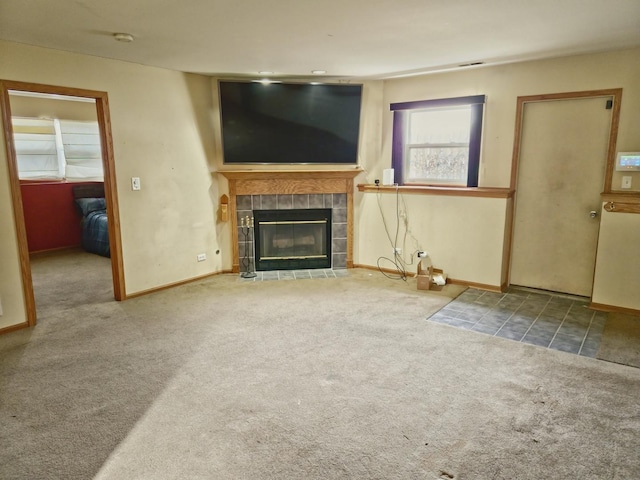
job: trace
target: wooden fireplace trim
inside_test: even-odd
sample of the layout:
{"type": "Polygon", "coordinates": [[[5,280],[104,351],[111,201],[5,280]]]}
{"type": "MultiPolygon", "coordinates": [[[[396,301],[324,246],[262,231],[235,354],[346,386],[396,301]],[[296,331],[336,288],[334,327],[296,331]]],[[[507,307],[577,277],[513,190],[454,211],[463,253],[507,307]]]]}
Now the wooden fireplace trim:
{"type": "Polygon", "coordinates": [[[226,170],[217,172],[228,179],[229,191],[229,216],[231,224],[232,244],[232,273],[239,273],[240,269],[239,260],[236,197],[240,195],[297,194],[314,194],[347,193],[347,268],[353,268],[353,204],[354,178],[363,171],[360,167],[349,170],[226,170]]]}

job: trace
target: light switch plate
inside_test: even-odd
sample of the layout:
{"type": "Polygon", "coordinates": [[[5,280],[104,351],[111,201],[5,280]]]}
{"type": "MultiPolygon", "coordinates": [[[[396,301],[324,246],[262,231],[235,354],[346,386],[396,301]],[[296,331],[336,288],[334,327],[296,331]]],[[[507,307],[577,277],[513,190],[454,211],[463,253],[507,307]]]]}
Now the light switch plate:
{"type": "Polygon", "coordinates": [[[132,177],[131,180],[131,186],[132,190],[137,191],[141,189],[140,177],[132,177]]]}
{"type": "Polygon", "coordinates": [[[621,188],[626,189],[630,189],[632,186],[632,177],[630,176],[624,176],[623,175],[622,180],[621,188]]]}

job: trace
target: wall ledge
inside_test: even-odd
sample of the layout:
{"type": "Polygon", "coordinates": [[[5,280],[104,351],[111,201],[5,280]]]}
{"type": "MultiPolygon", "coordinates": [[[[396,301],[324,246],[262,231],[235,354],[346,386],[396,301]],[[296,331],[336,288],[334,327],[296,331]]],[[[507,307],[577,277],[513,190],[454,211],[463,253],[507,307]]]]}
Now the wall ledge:
{"type": "Polygon", "coordinates": [[[601,194],[601,198],[604,203],[605,201],[604,210],[611,213],[631,213],[640,214],[640,193],[622,192],[606,192],[601,194]]]}
{"type": "Polygon", "coordinates": [[[514,194],[515,190],[509,188],[493,187],[446,187],[424,186],[384,186],[372,184],[358,184],[357,187],[360,192],[369,193],[403,193],[429,195],[470,197],[491,198],[512,198],[514,194]]]}
{"type": "Polygon", "coordinates": [[[605,192],[601,193],[602,202],[614,202],[635,203],[640,204],[640,192],[605,192]]]}

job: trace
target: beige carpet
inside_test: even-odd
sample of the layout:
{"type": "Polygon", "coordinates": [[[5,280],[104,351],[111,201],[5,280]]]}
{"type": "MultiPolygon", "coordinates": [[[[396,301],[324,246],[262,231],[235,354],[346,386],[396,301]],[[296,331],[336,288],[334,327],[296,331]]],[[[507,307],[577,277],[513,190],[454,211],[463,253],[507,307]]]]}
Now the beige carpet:
{"type": "Polygon", "coordinates": [[[31,256],[31,266],[35,299],[38,316],[45,318],[56,311],[80,307],[85,305],[109,302],[114,299],[110,259],[94,254],[88,253],[79,248],[39,253],[31,256]]]}
{"type": "Polygon", "coordinates": [[[640,411],[640,370],[427,322],[426,317],[448,303],[448,296],[417,291],[414,284],[389,280],[374,272],[355,270],[346,278],[246,283],[229,274],[119,303],[97,297],[93,303],[45,308],[37,328],[0,337],[0,478],[15,479],[402,479],[640,479],[640,411]]]}
{"type": "Polygon", "coordinates": [[[609,313],[602,338],[596,357],[599,359],[640,368],[640,317],[618,313],[609,313]]]}

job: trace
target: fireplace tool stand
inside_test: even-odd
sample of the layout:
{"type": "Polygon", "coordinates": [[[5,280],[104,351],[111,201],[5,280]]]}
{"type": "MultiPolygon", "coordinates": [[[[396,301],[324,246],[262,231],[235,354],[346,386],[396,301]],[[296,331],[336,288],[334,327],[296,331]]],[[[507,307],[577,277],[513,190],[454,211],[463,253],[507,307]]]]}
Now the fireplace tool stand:
{"type": "Polygon", "coordinates": [[[242,218],[241,219],[241,231],[244,237],[244,253],[243,262],[244,270],[241,274],[241,278],[253,278],[257,276],[255,269],[255,248],[254,235],[251,235],[251,231],[254,230],[254,218],[247,216],[242,218]],[[251,249],[252,257],[251,255],[247,243],[251,243],[251,249]],[[253,255],[253,263],[251,260],[253,255]],[[251,241],[248,241],[249,237],[251,241]]]}

